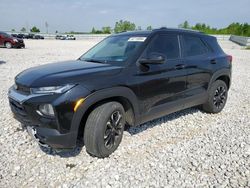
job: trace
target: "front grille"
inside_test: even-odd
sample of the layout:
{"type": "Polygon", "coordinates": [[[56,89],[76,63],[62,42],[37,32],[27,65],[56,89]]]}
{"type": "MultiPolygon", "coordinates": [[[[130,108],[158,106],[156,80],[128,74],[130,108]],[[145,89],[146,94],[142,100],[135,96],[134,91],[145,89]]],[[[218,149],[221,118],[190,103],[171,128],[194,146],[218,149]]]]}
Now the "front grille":
{"type": "Polygon", "coordinates": [[[15,89],[19,92],[23,94],[28,95],[30,94],[30,88],[17,84],[16,83],[16,88],[15,89]]]}
{"type": "Polygon", "coordinates": [[[27,112],[26,114],[25,110],[22,105],[18,102],[14,100],[9,98],[9,102],[12,110],[13,110],[13,112],[17,114],[25,117],[26,115],[27,117],[27,112]]]}
{"type": "Polygon", "coordinates": [[[28,125],[31,123],[30,119],[29,119],[25,110],[23,106],[18,102],[10,98],[9,97],[9,102],[12,112],[14,113],[14,117],[23,124],[28,125]]]}

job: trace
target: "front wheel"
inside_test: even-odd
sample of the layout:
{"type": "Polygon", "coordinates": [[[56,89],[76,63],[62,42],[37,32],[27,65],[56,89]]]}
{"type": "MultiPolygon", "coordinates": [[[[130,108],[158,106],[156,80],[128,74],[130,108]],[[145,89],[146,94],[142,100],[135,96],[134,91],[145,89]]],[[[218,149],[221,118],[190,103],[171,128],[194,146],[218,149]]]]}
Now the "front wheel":
{"type": "Polygon", "coordinates": [[[125,122],[125,112],[123,107],[120,103],[116,102],[108,102],[97,107],[91,112],[88,118],[85,126],[84,135],[84,142],[87,152],[97,157],[103,158],[108,156],[115,151],[118,147],[122,139],[125,122]]]}
{"type": "Polygon", "coordinates": [[[5,45],[5,47],[9,49],[12,48],[12,44],[10,42],[6,42],[5,45]]]}
{"type": "Polygon", "coordinates": [[[206,103],[202,105],[202,109],[206,112],[211,113],[219,113],[224,107],[226,103],[228,94],[228,88],[225,82],[221,80],[216,80],[212,85],[208,92],[208,99],[206,103]]]}

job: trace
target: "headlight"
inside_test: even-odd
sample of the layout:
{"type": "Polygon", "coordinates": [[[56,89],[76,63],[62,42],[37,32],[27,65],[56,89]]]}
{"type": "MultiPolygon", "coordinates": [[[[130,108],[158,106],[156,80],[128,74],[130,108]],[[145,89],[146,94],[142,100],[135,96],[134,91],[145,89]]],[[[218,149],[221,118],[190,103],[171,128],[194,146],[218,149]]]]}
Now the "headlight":
{"type": "Polygon", "coordinates": [[[18,42],[18,40],[17,39],[13,39],[14,42],[18,42]]]}
{"type": "Polygon", "coordinates": [[[75,86],[76,85],[67,84],[69,85],[61,86],[52,86],[48,87],[32,88],[30,90],[32,95],[33,94],[48,94],[59,93],[63,93],[69,90],[75,86]]]}
{"type": "Polygon", "coordinates": [[[53,118],[54,114],[54,110],[51,104],[43,104],[39,106],[39,109],[38,113],[40,114],[39,112],[42,112],[40,113],[47,116],[52,116],[53,118]]]}

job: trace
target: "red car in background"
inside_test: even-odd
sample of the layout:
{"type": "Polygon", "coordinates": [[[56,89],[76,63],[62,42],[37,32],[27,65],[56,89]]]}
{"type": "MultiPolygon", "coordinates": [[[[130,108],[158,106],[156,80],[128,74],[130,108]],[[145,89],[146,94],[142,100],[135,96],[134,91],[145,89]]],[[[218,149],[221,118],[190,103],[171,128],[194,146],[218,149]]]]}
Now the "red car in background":
{"type": "Polygon", "coordinates": [[[25,48],[25,45],[23,39],[16,38],[4,32],[0,32],[0,45],[1,47],[12,48],[25,48]]]}

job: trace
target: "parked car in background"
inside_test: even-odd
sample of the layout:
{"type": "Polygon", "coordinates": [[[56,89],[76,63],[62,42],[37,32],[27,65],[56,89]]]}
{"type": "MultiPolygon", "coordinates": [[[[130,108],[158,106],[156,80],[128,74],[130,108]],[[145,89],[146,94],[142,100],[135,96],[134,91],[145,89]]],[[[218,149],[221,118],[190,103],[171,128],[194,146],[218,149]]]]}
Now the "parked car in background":
{"type": "Polygon", "coordinates": [[[11,36],[18,38],[23,39],[25,38],[25,34],[11,34],[11,36]]]}
{"type": "Polygon", "coordinates": [[[75,35],[67,35],[66,38],[66,40],[75,40],[77,39],[73,36],[75,35]]]}
{"type": "Polygon", "coordinates": [[[55,39],[58,40],[65,40],[66,38],[66,36],[60,35],[56,35],[55,39]]]}
{"type": "Polygon", "coordinates": [[[12,36],[4,32],[0,32],[0,46],[8,48],[25,48],[25,45],[23,39],[20,39],[12,36]]]}
{"type": "Polygon", "coordinates": [[[17,34],[17,38],[25,39],[23,38],[25,38],[25,34],[17,34]]]}
{"type": "Polygon", "coordinates": [[[25,36],[27,40],[28,39],[33,39],[34,38],[34,34],[30,33],[25,36]]]}
{"type": "Polygon", "coordinates": [[[35,39],[44,39],[44,37],[40,35],[36,35],[32,38],[35,39]]]}
{"type": "Polygon", "coordinates": [[[18,35],[16,34],[11,34],[12,37],[14,37],[18,38],[18,35]]]}
{"type": "Polygon", "coordinates": [[[75,35],[56,35],[55,39],[60,40],[75,40],[77,39],[73,36],[75,35]]]}

